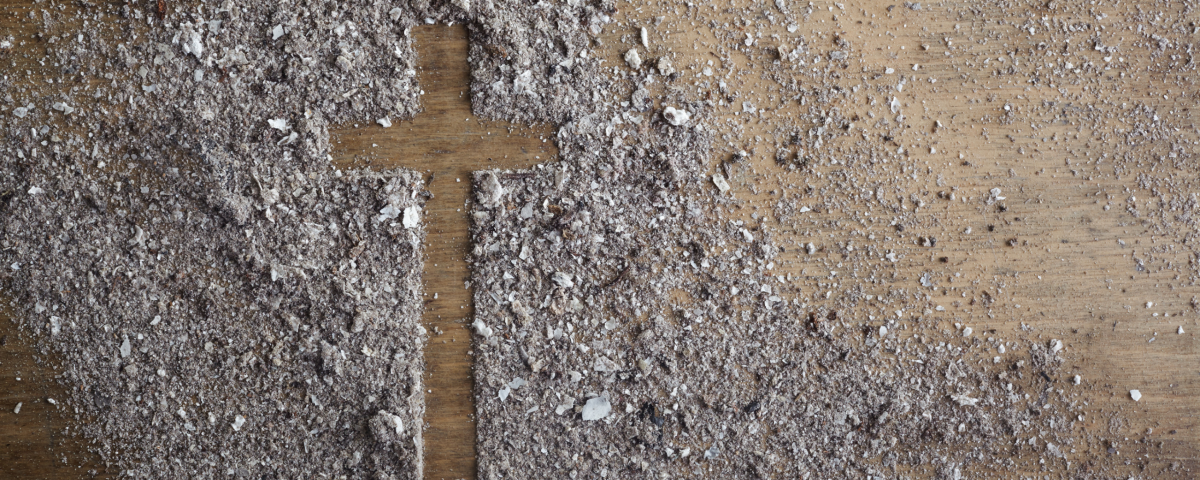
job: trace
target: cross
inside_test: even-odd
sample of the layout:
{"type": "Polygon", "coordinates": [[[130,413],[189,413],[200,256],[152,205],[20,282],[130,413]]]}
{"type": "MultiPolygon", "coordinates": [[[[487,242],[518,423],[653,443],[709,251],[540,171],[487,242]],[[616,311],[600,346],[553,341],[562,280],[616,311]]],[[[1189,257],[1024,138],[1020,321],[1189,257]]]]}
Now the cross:
{"type": "Polygon", "coordinates": [[[529,128],[496,121],[480,121],[472,114],[470,100],[470,71],[466,61],[468,48],[467,31],[463,26],[428,25],[412,29],[419,56],[419,81],[423,111],[410,121],[398,122],[386,130],[376,125],[332,130],[334,164],[340,167],[363,166],[362,157],[371,156],[366,165],[381,168],[404,167],[424,173],[431,198],[425,205],[424,218],[427,224],[426,260],[423,278],[425,286],[424,324],[431,334],[423,356],[427,364],[426,387],[425,478],[469,478],[475,475],[475,436],[473,387],[470,331],[465,328],[473,315],[472,292],[464,286],[470,276],[466,260],[470,251],[468,198],[474,171],[489,169],[524,169],[557,156],[550,127],[529,128]]]}

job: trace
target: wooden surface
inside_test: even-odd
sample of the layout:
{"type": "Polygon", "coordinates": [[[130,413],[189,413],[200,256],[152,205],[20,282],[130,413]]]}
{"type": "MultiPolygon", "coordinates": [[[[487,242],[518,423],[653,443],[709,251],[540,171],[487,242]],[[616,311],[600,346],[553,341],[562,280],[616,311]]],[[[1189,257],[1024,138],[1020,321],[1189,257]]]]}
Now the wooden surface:
{"type": "MultiPolygon", "coordinates": [[[[931,315],[934,321],[968,323],[978,332],[994,330],[1003,335],[1027,325],[1033,336],[1064,339],[1071,359],[1063,374],[1082,376],[1081,388],[1089,393],[1084,430],[1113,443],[1112,464],[1148,462],[1143,478],[1194,478],[1199,469],[1200,349],[1194,334],[1200,331],[1193,299],[1200,291],[1185,273],[1195,261],[1196,245],[1167,246],[1182,236],[1127,214],[1126,199],[1137,196],[1145,213],[1153,213],[1155,194],[1137,185],[1138,175],[1162,175],[1163,164],[1150,161],[1117,174],[1110,165],[1088,162],[1104,153],[1127,151],[1117,118],[1084,131],[1075,117],[1056,118],[1043,110],[1046,101],[1098,106],[1116,111],[1121,102],[1146,104],[1176,123],[1194,122],[1199,86],[1176,87],[1163,98],[1164,67],[1130,49],[1123,68],[1080,81],[1062,80],[1055,87],[1030,85],[1026,76],[1004,77],[980,61],[1016,51],[1027,61],[1039,42],[1062,42],[1052,31],[1006,39],[997,25],[1056,13],[980,8],[975,16],[955,15],[962,5],[926,6],[923,13],[867,2],[846,2],[844,10],[823,2],[800,28],[813,50],[827,50],[835,33],[850,41],[864,68],[880,71],[889,66],[914,77],[899,96],[908,117],[904,131],[888,145],[919,151],[921,167],[908,184],[924,201],[919,222],[900,234],[890,224],[859,221],[865,216],[887,214],[872,200],[786,221],[771,218],[772,190],[828,185],[842,167],[824,163],[805,173],[780,170],[767,152],[759,152],[733,180],[733,195],[745,202],[734,214],[764,214],[782,244],[810,241],[828,246],[849,239],[861,247],[899,239],[901,259],[886,279],[841,277],[842,287],[861,286],[869,293],[900,287],[916,289],[920,276],[931,271],[939,281],[937,302],[948,310],[931,315]],[[1003,188],[1006,211],[982,206],[991,188],[1003,188]],[[935,235],[936,247],[918,247],[915,238],[935,235]],[[1019,111],[1013,121],[1001,121],[1004,104],[1019,111]],[[955,191],[956,202],[935,199],[938,191],[955,191]],[[986,292],[995,300],[987,309],[974,301],[986,292]],[[1134,259],[1156,258],[1149,268],[1139,269],[1134,259]],[[1137,388],[1145,396],[1134,404],[1127,394],[1137,388]],[[965,69],[964,58],[979,63],[965,69]],[[1111,425],[1110,414],[1125,420],[1111,425]]],[[[463,205],[469,192],[469,172],[486,168],[513,168],[555,160],[548,128],[527,129],[480,122],[469,114],[465,30],[460,27],[417,28],[424,112],[389,129],[347,126],[335,131],[335,160],[339,165],[402,166],[432,173],[426,272],[427,324],[437,328],[427,351],[426,478],[474,478],[474,444],[466,321],[471,312],[463,257],[469,247],[463,205]]],[[[62,415],[44,401],[58,391],[49,373],[30,364],[31,350],[16,336],[13,323],[0,321],[0,334],[10,338],[0,349],[0,478],[82,478],[95,460],[64,436],[62,415]],[[24,402],[20,415],[11,413],[16,402],[24,402]]],[[[652,27],[652,47],[644,59],[674,51],[677,69],[713,63],[748,66],[748,74],[728,80],[740,96],[715,112],[718,128],[737,132],[736,141],[716,149],[723,157],[755,136],[773,137],[776,124],[809,109],[781,98],[747,56],[717,56],[703,42],[714,40],[688,23],[671,20],[673,7],[648,6],[640,13],[624,7],[618,18],[634,15],[652,27]],[[750,99],[768,112],[752,118],[735,113],[750,99]],[[670,17],[657,27],[652,20],[660,14],[670,17]]],[[[781,256],[778,274],[795,273],[806,292],[820,291],[828,278],[813,271],[840,256],[833,247],[811,258],[790,247],[781,256]]],[[[636,31],[608,31],[596,53],[616,66],[636,31]]],[[[882,106],[847,101],[830,105],[845,116],[887,112],[882,106]]],[[[1128,45],[1137,35],[1112,24],[1107,41],[1128,45]]],[[[841,70],[847,89],[874,74],[841,70]]],[[[1174,172],[1196,180],[1195,165],[1174,172]]],[[[1110,10],[1111,18],[1097,23],[1113,24],[1122,17],[1110,10]]],[[[1181,140],[1195,141],[1195,132],[1182,131],[1181,140]]]]}

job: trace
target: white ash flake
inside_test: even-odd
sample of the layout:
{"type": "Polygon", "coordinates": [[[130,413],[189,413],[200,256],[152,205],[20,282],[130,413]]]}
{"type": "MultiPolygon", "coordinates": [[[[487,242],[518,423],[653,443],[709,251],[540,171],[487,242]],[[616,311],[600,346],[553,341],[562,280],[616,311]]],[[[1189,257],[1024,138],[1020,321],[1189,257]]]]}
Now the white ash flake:
{"type": "Polygon", "coordinates": [[[421,209],[416,206],[409,206],[404,209],[403,213],[402,224],[405,228],[410,229],[418,227],[421,222],[421,209]]]}
{"type": "Polygon", "coordinates": [[[67,115],[71,114],[75,109],[69,105],[63,102],[57,102],[52,104],[52,109],[59,111],[67,115]]]}
{"type": "Polygon", "coordinates": [[[690,114],[688,111],[668,106],[663,110],[663,116],[672,126],[682,126],[687,124],[690,119],[690,114]]]}
{"type": "Polygon", "coordinates": [[[1142,398],[1142,394],[1139,390],[1135,389],[1129,391],[1130,398],[1134,401],[1137,402],[1142,398]]]}
{"type": "Polygon", "coordinates": [[[19,414],[22,408],[23,404],[23,402],[18,402],[15,407],[14,410],[14,414],[19,414]]]}
{"type": "Polygon", "coordinates": [[[717,173],[712,176],[712,182],[717,188],[720,193],[724,193],[728,192],[732,188],[728,182],[725,178],[723,174],[717,173]]]}
{"type": "Polygon", "coordinates": [[[971,397],[966,395],[956,394],[951,396],[952,399],[961,406],[976,406],[980,401],[980,399],[971,397]]]}
{"type": "Polygon", "coordinates": [[[1056,354],[1060,352],[1064,349],[1064,345],[1062,341],[1058,339],[1052,339],[1049,344],[1050,351],[1056,354]]]}
{"type": "Polygon", "coordinates": [[[527,383],[523,378],[517,377],[503,387],[498,392],[498,396],[501,401],[507,400],[511,393],[527,383]]]}
{"type": "Polygon", "coordinates": [[[235,432],[240,431],[242,427],[246,424],[246,418],[239,414],[240,415],[235,415],[234,421],[231,424],[231,426],[235,432]]]}
{"type": "Polygon", "coordinates": [[[575,277],[571,274],[563,272],[555,272],[552,277],[554,283],[563,288],[572,288],[576,285],[573,279],[575,277]]]}
{"type": "Polygon", "coordinates": [[[30,195],[37,195],[41,194],[45,192],[45,190],[41,188],[36,186],[33,186],[28,189],[27,193],[30,195]]]}
{"type": "Polygon", "coordinates": [[[664,56],[658,59],[656,67],[661,75],[665,76],[669,76],[676,72],[672,62],[669,58],[664,56]]]}
{"type": "Polygon", "coordinates": [[[479,187],[477,193],[477,199],[480,204],[490,207],[498,205],[506,192],[505,188],[501,185],[498,177],[495,172],[488,172],[482,173],[483,177],[479,183],[479,187]]]}
{"type": "Polygon", "coordinates": [[[384,117],[377,119],[377,123],[383,128],[390,128],[393,124],[390,118],[386,117],[384,117]]]}
{"type": "Polygon", "coordinates": [[[269,119],[267,124],[272,128],[280,131],[285,132],[291,129],[286,119],[281,118],[269,119]]]}
{"type": "Polygon", "coordinates": [[[398,443],[404,438],[406,430],[403,419],[399,416],[385,410],[380,410],[369,420],[369,427],[376,441],[385,445],[392,445],[398,443]]]}
{"type": "Polygon", "coordinates": [[[201,32],[196,29],[194,25],[189,22],[183,24],[180,31],[175,38],[175,42],[180,44],[185,54],[192,54],[196,59],[201,59],[204,51],[203,41],[201,32]]]}
{"type": "Polygon", "coordinates": [[[636,48],[632,48],[627,51],[624,55],[624,59],[630,68],[636,70],[641,68],[642,62],[641,56],[636,48]]]}
{"type": "Polygon", "coordinates": [[[488,326],[483,322],[482,318],[477,317],[471,325],[475,330],[477,334],[481,336],[486,339],[493,335],[493,329],[488,326]]]}
{"type": "Polygon", "coordinates": [[[600,420],[608,416],[612,410],[612,406],[607,398],[601,396],[589,399],[585,404],[581,412],[583,421],[591,421],[600,420]]]}

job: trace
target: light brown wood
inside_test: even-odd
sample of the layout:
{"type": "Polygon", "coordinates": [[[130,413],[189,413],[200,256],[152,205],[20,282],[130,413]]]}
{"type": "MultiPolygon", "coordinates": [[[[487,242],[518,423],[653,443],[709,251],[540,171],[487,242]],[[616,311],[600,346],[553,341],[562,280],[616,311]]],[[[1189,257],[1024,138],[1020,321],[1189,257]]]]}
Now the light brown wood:
{"type": "MultiPolygon", "coordinates": [[[[990,31],[977,31],[971,21],[938,16],[941,6],[927,5],[921,15],[899,7],[892,15],[873,2],[847,2],[845,11],[822,3],[801,30],[813,45],[830,43],[833,31],[852,41],[854,54],[873,69],[921,67],[922,74],[941,80],[938,84],[910,82],[902,96],[911,127],[890,146],[921,149],[928,160],[916,193],[926,194],[957,187],[956,195],[972,201],[935,201],[922,208],[923,225],[902,235],[885,223],[856,224],[846,220],[877,207],[866,201],[836,211],[780,222],[769,214],[774,199],[764,192],[808,183],[820,185],[841,167],[826,164],[804,174],[782,172],[765,153],[751,160],[749,169],[733,179],[735,196],[746,202],[733,213],[747,217],[757,211],[783,244],[794,241],[826,243],[873,234],[909,238],[931,234],[939,239],[935,248],[905,247],[889,278],[843,278],[878,294],[893,288],[914,288],[924,272],[939,274],[938,302],[949,310],[931,316],[933,322],[967,322],[977,331],[1007,335],[1025,323],[1044,338],[1063,338],[1073,361],[1065,371],[1081,375],[1092,399],[1083,429],[1116,442],[1113,464],[1147,455],[1159,467],[1177,461],[1184,474],[1152,470],[1140,473],[1147,478],[1190,478],[1200,469],[1200,347],[1196,309],[1190,302],[1200,289],[1161,267],[1138,272],[1131,257],[1177,239],[1122,213],[1125,197],[1154,198],[1134,180],[1151,169],[1092,174],[1065,160],[1118,148],[1122,137],[1106,137],[1048,117],[1003,124],[994,117],[1004,103],[1030,110],[1047,101],[1064,101],[1060,88],[1074,95],[1098,89],[1193,122],[1200,85],[1163,97],[1161,76],[1111,73],[1093,82],[1032,89],[1012,78],[993,77],[991,67],[962,71],[962,58],[945,56],[939,42],[960,23],[967,32],[955,38],[994,58],[1017,48],[1027,52],[1055,39],[1051,32],[980,44],[990,31]],[[1009,211],[981,208],[980,197],[1003,184],[1009,211]],[[969,302],[1000,283],[1006,286],[991,311],[969,302]],[[1109,413],[1127,421],[1110,435],[1109,413]],[[1145,397],[1131,403],[1127,391],[1137,387],[1145,397]],[[946,126],[934,135],[929,128],[938,119],[946,126]],[[960,151],[971,163],[963,166],[960,151]]],[[[440,329],[427,348],[426,478],[474,478],[474,431],[467,321],[472,314],[464,258],[469,247],[465,208],[471,171],[490,168],[514,168],[555,161],[550,129],[481,122],[470,115],[465,29],[436,26],[416,29],[424,110],[414,119],[383,130],[369,120],[334,131],[336,164],[384,168],[399,166],[432,173],[426,272],[427,325],[440,329]]],[[[0,348],[0,478],[82,478],[95,460],[60,431],[67,423],[43,401],[57,392],[51,372],[31,364],[32,352],[10,322],[2,321],[0,334],[10,337],[0,348]],[[17,402],[24,402],[20,416],[10,413],[17,402]]],[[[750,65],[745,57],[719,58],[694,41],[712,39],[694,27],[668,20],[654,35],[650,56],[672,50],[677,68],[713,62],[750,65]]],[[[728,106],[718,110],[715,125],[728,131],[732,122],[741,125],[740,138],[775,135],[774,124],[802,111],[796,103],[780,101],[761,120],[747,121],[728,106]]],[[[814,259],[788,247],[776,272],[793,274],[805,292],[817,291],[829,272],[814,272],[814,259]]],[[[617,66],[633,32],[608,30],[596,54],[617,66]]],[[[756,73],[729,81],[739,92],[769,92],[771,84],[756,73]]],[[[978,17],[1024,22],[1025,13],[981,6],[978,17]]],[[[1184,264],[1195,261],[1196,245],[1183,245],[1159,258],[1184,264]]],[[[648,18],[673,14],[671,8],[650,6],[635,14],[625,7],[620,14],[648,18]]],[[[845,103],[828,106],[865,117],[871,106],[845,103]]],[[[1132,42],[1133,33],[1113,30],[1111,43],[1132,42]]],[[[861,83],[861,72],[843,72],[845,87],[861,83]]],[[[0,37],[15,24],[12,14],[0,18],[0,37]]],[[[1160,60],[1135,58],[1132,64],[1144,66],[1160,60]]],[[[838,252],[822,251],[819,258],[838,258],[838,252]]],[[[1195,132],[1179,133],[1191,142],[1195,132]]],[[[45,48],[34,41],[24,48],[45,48]]],[[[1105,128],[1119,128],[1114,119],[1105,128]]]]}

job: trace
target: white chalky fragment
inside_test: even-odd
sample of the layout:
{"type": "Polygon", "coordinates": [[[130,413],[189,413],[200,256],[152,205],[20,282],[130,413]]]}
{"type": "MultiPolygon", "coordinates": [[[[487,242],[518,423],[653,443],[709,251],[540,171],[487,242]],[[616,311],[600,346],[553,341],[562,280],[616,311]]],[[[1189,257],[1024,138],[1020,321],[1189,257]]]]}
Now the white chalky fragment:
{"type": "Polygon", "coordinates": [[[1139,401],[1142,397],[1142,395],[1139,390],[1135,389],[1131,390],[1130,391],[1130,395],[1131,399],[1135,401],[1139,401]]]}
{"type": "Polygon", "coordinates": [[[1063,350],[1064,346],[1062,341],[1057,339],[1053,339],[1050,343],[1050,349],[1052,353],[1057,353],[1063,350]]]}
{"type": "Polygon", "coordinates": [[[672,126],[682,126],[687,124],[690,119],[690,113],[685,110],[677,109],[673,107],[666,107],[663,112],[663,116],[672,126]]]}
{"type": "Polygon", "coordinates": [[[1185,333],[1183,327],[1180,325],[1177,330],[1177,334],[1181,335],[1185,333]]]}
{"type": "Polygon", "coordinates": [[[16,406],[14,410],[14,414],[19,414],[21,409],[23,405],[23,402],[19,402],[16,406]]]}
{"type": "Polygon", "coordinates": [[[714,184],[718,189],[722,193],[728,192],[731,188],[729,184],[722,174],[718,173],[712,176],[712,180],[714,184]]]}
{"type": "Polygon", "coordinates": [[[481,319],[477,318],[472,324],[472,326],[478,334],[485,338],[489,337],[493,334],[493,330],[484,323],[481,319]]]}
{"type": "Polygon", "coordinates": [[[401,215],[403,211],[394,205],[390,203],[380,210],[380,215],[377,216],[375,220],[377,222],[382,222],[394,219],[401,215]]]}
{"type": "Polygon", "coordinates": [[[715,444],[705,451],[704,456],[705,459],[712,459],[718,457],[720,452],[715,444]]]}
{"type": "Polygon", "coordinates": [[[1072,380],[1074,385],[1080,385],[1082,380],[1080,375],[1075,375],[1072,380]]]}
{"type": "Polygon", "coordinates": [[[493,172],[487,172],[480,183],[477,195],[477,200],[485,206],[494,206],[499,203],[506,191],[501,184],[497,175],[493,172]]]}
{"type": "Polygon", "coordinates": [[[244,425],[246,423],[246,419],[241,415],[236,415],[234,421],[231,425],[234,431],[239,431],[244,425]]]}
{"type": "Polygon", "coordinates": [[[961,406],[976,406],[980,399],[970,397],[966,395],[951,395],[951,398],[955,401],[961,406]]]}
{"type": "Polygon", "coordinates": [[[65,114],[71,114],[74,110],[74,108],[62,102],[57,102],[51,105],[54,110],[62,111],[65,114]]]}
{"type": "Polygon", "coordinates": [[[28,190],[28,194],[31,195],[36,195],[44,193],[44,191],[41,187],[33,186],[28,190]]]}
{"type": "Polygon", "coordinates": [[[52,335],[57,335],[61,330],[61,321],[60,317],[55,316],[51,316],[49,320],[50,326],[50,331],[52,335]]]}
{"type": "Polygon", "coordinates": [[[401,417],[392,414],[381,409],[376,415],[369,420],[368,425],[371,432],[378,442],[387,445],[394,444],[398,442],[402,439],[405,432],[404,422],[401,417]]]}
{"type": "Polygon", "coordinates": [[[185,54],[191,54],[199,60],[204,50],[201,33],[196,31],[191,23],[185,23],[182,28],[180,39],[182,48],[185,54]]]}
{"type": "Polygon", "coordinates": [[[636,70],[640,68],[642,61],[638,50],[635,48],[627,51],[624,55],[624,59],[631,68],[636,70]]]}
{"type": "Polygon", "coordinates": [[[416,206],[409,206],[404,209],[402,223],[404,227],[409,229],[417,227],[420,223],[421,219],[420,214],[420,208],[416,206]]]}
{"type": "Polygon", "coordinates": [[[593,371],[600,372],[615,372],[620,370],[620,366],[612,360],[603,356],[595,358],[593,365],[593,371]]]}
{"type": "Polygon", "coordinates": [[[282,131],[291,130],[287,123],[286,119],[279,118],[277,119],[269,119],[268,123],[270,127],[282,131]]]}
{"type": "Polygon", "coordinates": [[[384,128],[389,128],[393,125],[389,117],[384,117],[377,120],[377,123],[383,127],[384,128]]]}
{"type": "Polygon", "coordinates": [[[657,68],[660,74],[666,76],[672,75],[675,71],[672,63],[670,59],[666,57],[660,57],[657,63],[657,68]]]}
{"type": "Polygon", "coordinates": [[[573,288],[575,284],[573,280],[573,275],[567,273],[561,272],[557,272],[552,276],[552,280],[561,287],[566,288],[573,288]]]}
{"type": "Polygon", "coordinates": [[[131,352],[131,344],[129,338],[125,336],[119,348],[120,357],[124,358],[129,356],[131,352]]]}
{"type": "Polygon", "coordinates": [[[649,42],[648,31],[646,27],[640,27],[640,38],[641,42],[644,47],[649,48],[649,42]]]}
{"type": "Polygon", "coordinates": [[[586,421],[591,421],[603,419],[611,413],[612,407],[607,398],[601,397],[595,397],[587,401],[582,410],[582,419],[586,421]]]}
{"type": "Polygon", "coordinates": [[[277,40],[285,34],[284,26],[278,24],[272,28],[272,41],[277,40]]]}
{"type": "Polygon", "coordinates": [[[879,330],[879,334],[882,338],[882,336],[886,336],[888,334],[888,330],[886,326],[880,326],[879,330]]]}
{"type": "Polygon", "coordinates": [[[29,109],[26,107],[18,107],[13,109],[13,113],[16,117],[20,118],[24,118],[28,113],[29,109]]]}

